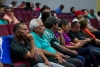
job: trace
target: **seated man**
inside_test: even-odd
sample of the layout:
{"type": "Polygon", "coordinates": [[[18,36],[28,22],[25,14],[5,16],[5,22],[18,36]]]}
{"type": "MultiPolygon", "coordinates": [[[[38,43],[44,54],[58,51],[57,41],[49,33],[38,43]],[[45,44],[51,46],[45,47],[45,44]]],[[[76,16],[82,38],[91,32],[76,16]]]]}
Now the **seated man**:
{"type": "Polygon", "coordinates": [[[96,47],[95,47],[92,45],[91,45],[90,41],[93,39],[87,38],[86,39],[80,31],[80,26],[79,22],[76,21],[72,23],[71,28],[71,32],[70,30],[68,34],[71,39],[71,41],[75,43],[80,42],[84,43],[83,49],[85,47],[86,47],[90,49],[91,53],[95,56],[97,57],[95,58],[99,58],[100,56],[100,48],[96,47]]]}
{"type": "Polygon", "coordinates": [[[15,16],[14,15],[12,11],[11,12],[11,8],[6,8],[5,10],[5,14],[3,18],[4,19],[8,21],[8,24],[14,24],[19,23],[19,22],[15,16]]]}
{"type": "Polygon", "coordinates": [[[39,20],[35,19],[34,19],[32,20],[31,21],[29,27],[30,27],[31,33],[34,38],[35,46],[36,44],[37,48],[41,49],[44,54],[46,55],[49,60],[53,62],[58,63],[66,67],[80,67],[84,66],[82,65],[82,61],[79,60],[74,58],[67,58],[67,56],[66,56],[61,53],[57,51],[53,48],[51,46],[47,39],[44,37],[44,32],[45,28],[43,24],[44,23],[39,20]]]}
{"type": "Polygon", "coordinates": [[[31,67],[32,67],[38,63],[46,63],[44,64],[46,65],[42,64],[43,67],[49,67],[47,66],[55,67],[55,66],[59,67],[63,67],[65,66],[61,66],[61,65],[50,62],[50,64],[48,60],[41,51],[39,48],[38,50],[34,44],[34,40],[31,34],[29,33],[28,28],[24,23],[19,23],[15,25],[13,29],[14,34],[14,38],[13,38],[10,46],[11,52],[11,56],[13,59],[24,60],[22,59],[26,60],[30,60],[31,62],[31,67]]]}

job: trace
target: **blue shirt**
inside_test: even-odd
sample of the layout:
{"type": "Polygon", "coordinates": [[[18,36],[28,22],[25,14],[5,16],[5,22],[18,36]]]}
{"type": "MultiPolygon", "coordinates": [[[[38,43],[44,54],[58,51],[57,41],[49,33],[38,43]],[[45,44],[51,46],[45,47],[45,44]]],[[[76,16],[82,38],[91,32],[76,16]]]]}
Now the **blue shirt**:
{"type": "Polygon", "coordinates": [[[58,13],[62,13],[62,10],[59,8],[57,8],[55,12],[58,13]]]}
{"type": "Polygon", "coordinates": [[[54,54],[56,54],[56,50],[53,48],[51,46],[47,39],[43,36],[40,36],[35,33],[36,32],[31,32],[32,36],[34,37],[34,41],[37,48],[43,49],[54,54]]]}

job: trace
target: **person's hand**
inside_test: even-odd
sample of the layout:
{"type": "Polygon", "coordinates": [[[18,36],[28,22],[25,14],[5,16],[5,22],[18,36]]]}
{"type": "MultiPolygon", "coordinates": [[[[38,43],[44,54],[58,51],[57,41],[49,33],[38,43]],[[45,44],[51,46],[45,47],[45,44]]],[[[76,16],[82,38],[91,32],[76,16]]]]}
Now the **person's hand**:
{"type": "Polygon", "coordinates": [[[0,63],[0,67],[4,67],[2,63],[0,63]]]}
{"type": "Polygon", "coordinates": [[[72,54],[73,52],[75,55],[79,55],[77,54],[79,53],[74,50],[72,50],[72,54]]]}
{"type": "Polygon", "coordinates": [[[58,26],[58,30],[57,30],[59,34],[62,34],[63,32],[61,28],[59,27],[58,26]]]}
{"type": "Polygon", "coordinates": [[[92,40],[90,38],[86,38],[86,41],[89,42],[92,40]]]}
{"type": "Polygon", "coordinates": [[[66,60],[62,59],[62,57],[57,54],[56,53],[55,58],[59,60],[57,61],[61,63],[63,62],[66,62],[66,60]]]}
{"type": "Polygon", "coordinates": [[[50,62],[47,60],[45,60],[45,65],[49,66],[50,67],[50,62]]]}
{"type": "Polygon", "coordinates": [[[68,58],[70,57],[61,53],[59,53],[59,57],[60,56],[64,58],[68,58]]]}
{"type": "Polygon", "coordinates": [[[79,42],[74,45],[78,48],[81,48],[84,44],[80,42],[79,42]]]}
{"type": "Polygon", "coordinates": [[[12,18],[14,15],[13,11],[11,14],[12,18]]]}
{"type": "Polygon", "coordinates": [[[30,33],[26,35],[26,37],[29,41],[33,40],[33,37],[30,33]]]}

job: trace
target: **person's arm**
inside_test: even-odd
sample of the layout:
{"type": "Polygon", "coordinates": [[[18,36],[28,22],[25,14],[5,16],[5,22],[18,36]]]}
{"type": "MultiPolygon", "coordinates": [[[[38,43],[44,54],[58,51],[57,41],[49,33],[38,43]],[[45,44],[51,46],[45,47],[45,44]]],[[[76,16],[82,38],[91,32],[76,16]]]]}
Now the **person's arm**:
{"type": "Polygon", "coordinates": [[[31,34],[29,34],[28,33],[27,38],[30,42],[30,47],[31,45],[30,51],[28,51],[28,52],[24,58],[25,59],[31,59],[36,60],[37,58],[37,51],[36,47],[34,43],[34,40],[31,34]]]}
{"type": "Polygon", "coordinates": [[[48,60],[45,56],[40,49],[37,49],[40,55],[43,59],[44,60],[46,65],[49,66],[50,66],[50,64],[48,60]]]}
{"type": "Polygon", "coordinates": [[[65,45],[65,41],[62,30],[61,28],[58,28],[58,31],[59,35],[58,40],[59,40],[61,45],[65,45]]]}
{"type": "Polygon", "coordinates": [[[11,13],[11,18],[13,23],[15,21],[15,17],[13,13],[11,13]]]}

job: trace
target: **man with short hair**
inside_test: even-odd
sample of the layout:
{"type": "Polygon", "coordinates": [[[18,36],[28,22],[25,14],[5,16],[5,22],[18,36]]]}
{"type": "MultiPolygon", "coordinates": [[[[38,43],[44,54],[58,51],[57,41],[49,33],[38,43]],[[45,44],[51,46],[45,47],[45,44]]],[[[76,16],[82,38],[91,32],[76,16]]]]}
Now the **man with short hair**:
{"type": "MultiPolygon", "coordinates": [[[[47,61],[49,60],[45,57],[45,56],[41,51],[40,49],[37,49],[34,43],[34,39],[31,34],[30,34],[27,26],[23,23],[19,23],[15,25],[13,29],[14,35],[13,39],[12,40],[10,47],[11,51],[11,56],[13,59],[22,60],[30,60],[31,64],[31,67],[32,67],[37,64],[40,63],[43,63],[41,64],[42,66],[43,67],[49,67],[47,66],[55,67],[56,66],[61,67],[65,67],[60,65],[47,61]],[[43,64],[44,63],[46,64],[43,64]]],[[[39,67],[41,67],[40,65],[39,67]]]]}
{"type": "Polygon", "coordinates": [[[43,24],[44,23],[39,20],[35,19],[34,19],[32,20],[31,21],[29,26],[30,28],[32,36],[33,34],[35,44],[37,47],[37,48],[41,49],[44,54],[46,55],[49,60],[53,62],[58,63],[66,67],[82,67],[82,61],[79,60],[75,58],[67,58],[67,56],[66,56],[61,53],[57,51],[52,47],[51,46],[51,45],[48,41],[44,36],[44,32],[45,28],[43,24]]]}
{"type": "Polygon", "coordinates": [[[80,30],[80,26],[79,22],[75,22],[77,21],[73,22],[71,26],[73,26],[71,28],[71,32],[70,30],[68,34],[72,41],[76,43],[78,42],[82,42],[84,44],[83,48],[86,47],[90,49],[91,53],[95,56],[97,57],[95,58],[99,58],[100,56],[100,48],[96,47],[95,47],[92,45],[91,44],[92,39],[90,38],[85,38],[81,32],[80,30]]]}
{"type": "Polygon", "coordinates": [[[64,10],[64,5],[60,5],[59,8],[57,8],[55,12],[58,13],[62,13],[63,8],[64,10]]]}

